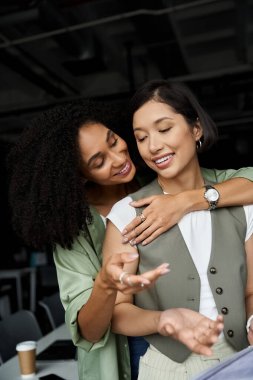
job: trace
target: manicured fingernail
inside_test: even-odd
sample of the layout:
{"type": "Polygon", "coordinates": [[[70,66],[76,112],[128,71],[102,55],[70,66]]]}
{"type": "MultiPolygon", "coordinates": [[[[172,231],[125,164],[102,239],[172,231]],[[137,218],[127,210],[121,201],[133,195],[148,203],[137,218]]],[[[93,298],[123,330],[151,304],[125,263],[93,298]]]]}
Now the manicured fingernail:
{"type": "Polygon", "coordinates": [[[126,237],[124,237],[122,241],[123,243],[127,243],[128,242],[128,238],[126,237]]]}
{"type": "Polygon", "coordinates": [[[128,254],[129,258],[135,259],[139,257],[138,253],[130,253],[128,254]]]}
{"type": "Polygon", "coordinates": [[[144,240],[141,244],[144,246],[147,244],[146,240],[145,242],[144,240]]]}
{"type": "Polygon", "coordinates": [[[123,235],[127,234],[127,230],[125,228],[122,232],[122,236],[123,235]]]}
{"type": "Polygon", "coordinates": [[[169,267],[168,269],[162,269],[160,272],[161,275],[164,275],[170,272],[170,271],[169,267]]]}
{"type": "Polygon", "coordinates": [[[163,269],[164,267],[165,269],[169,268],[169,263],[164,263],[160,265],[159,268],[163,269]]]}
{"type": "Polygon", "coordinates": [[[132,246],[136,245],[136,241],[135,240],[131,240],[130,243],[131,247],[132,246]]]}

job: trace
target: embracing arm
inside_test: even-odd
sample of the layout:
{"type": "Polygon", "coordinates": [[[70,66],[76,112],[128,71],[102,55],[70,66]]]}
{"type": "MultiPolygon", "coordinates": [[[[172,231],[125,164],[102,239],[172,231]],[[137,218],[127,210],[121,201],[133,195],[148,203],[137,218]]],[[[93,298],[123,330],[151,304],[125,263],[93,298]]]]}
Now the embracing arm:
{"type": "MultiPolygon", "coordinates": [[[[136,217],[131,223],[127,225],[122,233],[124,242],[132,241],[133,245],[141,243],[144,245],[149,243],[161,234],[166,231],[178,222],[185,214],[193,211],[206,210],[209,206],[204,197],[204,188],[186,191],[175,195],[158,195],[145,198],[136,202],[132,202],[133,207],[142,207],[146,206],[144,213],[146,220],[142,223],[139,217],[136,217]]],[[[228,170],[202,169],[203,176],[210,182],[220,182],[215,185],[220,194],[220,198],[217,207],[222,207],[242,205],[253,204],[253,168],[244,168],[237,170],[228,170]]]]}

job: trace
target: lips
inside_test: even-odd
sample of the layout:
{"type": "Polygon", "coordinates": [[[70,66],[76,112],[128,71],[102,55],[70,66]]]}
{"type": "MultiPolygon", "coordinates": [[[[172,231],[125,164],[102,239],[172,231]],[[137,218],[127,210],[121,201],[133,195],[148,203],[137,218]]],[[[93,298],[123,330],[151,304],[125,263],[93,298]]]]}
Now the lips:
{"type": "Polygon", "coordinates": [[[119,172],[118,172],[114,175],[121,176],[126,176],[131,172],[132,166],[130,162],[128,161],[127,161],[119,172]]]}
{"type": "Polygon", "coordinates": [[[168,154],[158,157],[152,159],[152,160],[156,165],[159,168],[163,168],[168,166],[171,162],[174,156],[174,153],[169,153],[171,154],[168,154]]]}

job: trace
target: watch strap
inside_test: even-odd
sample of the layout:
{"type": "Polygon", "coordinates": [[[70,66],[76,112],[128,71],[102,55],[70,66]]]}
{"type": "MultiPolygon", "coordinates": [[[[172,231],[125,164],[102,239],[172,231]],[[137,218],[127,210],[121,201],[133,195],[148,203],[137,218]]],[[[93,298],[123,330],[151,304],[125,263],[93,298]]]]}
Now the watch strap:
{"type": "Polygon", "coordinates": [[[207,185],[204,185],[205,190],[204,197],[208,203],[209,205],[209,209],[208,207],[207,211],[211,211],[215,209],[216,209],[218,203],[219,197],[216,201],[212,201],[206,198],[208,197],[205,196],[206,192],[210,189],[213,189],[217,191],[218,193],[218,190],[214,188],[214,186],[206,184],[207,185]]]}

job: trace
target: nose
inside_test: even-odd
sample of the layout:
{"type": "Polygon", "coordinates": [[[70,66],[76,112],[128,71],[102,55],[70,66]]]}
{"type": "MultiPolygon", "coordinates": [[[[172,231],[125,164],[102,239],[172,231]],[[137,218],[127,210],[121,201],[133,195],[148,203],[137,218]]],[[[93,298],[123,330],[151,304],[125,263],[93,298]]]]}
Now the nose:
{"type": "Polygon", "coordinates": [[[119,152],[111,152],[110,154],[111,158],[112,166],[116,167],[120,167],[125,161],[126,159],[125,155],[119,152]]]}
{"type": "Polygon", "coordinates": [[[156,136],[150,136],[149,141],[149,148],[150,152],[154,154],[155,153],[159,151],[163,148],[163,143],[160,137],[161,136],[154,135],[156,136]]]}

